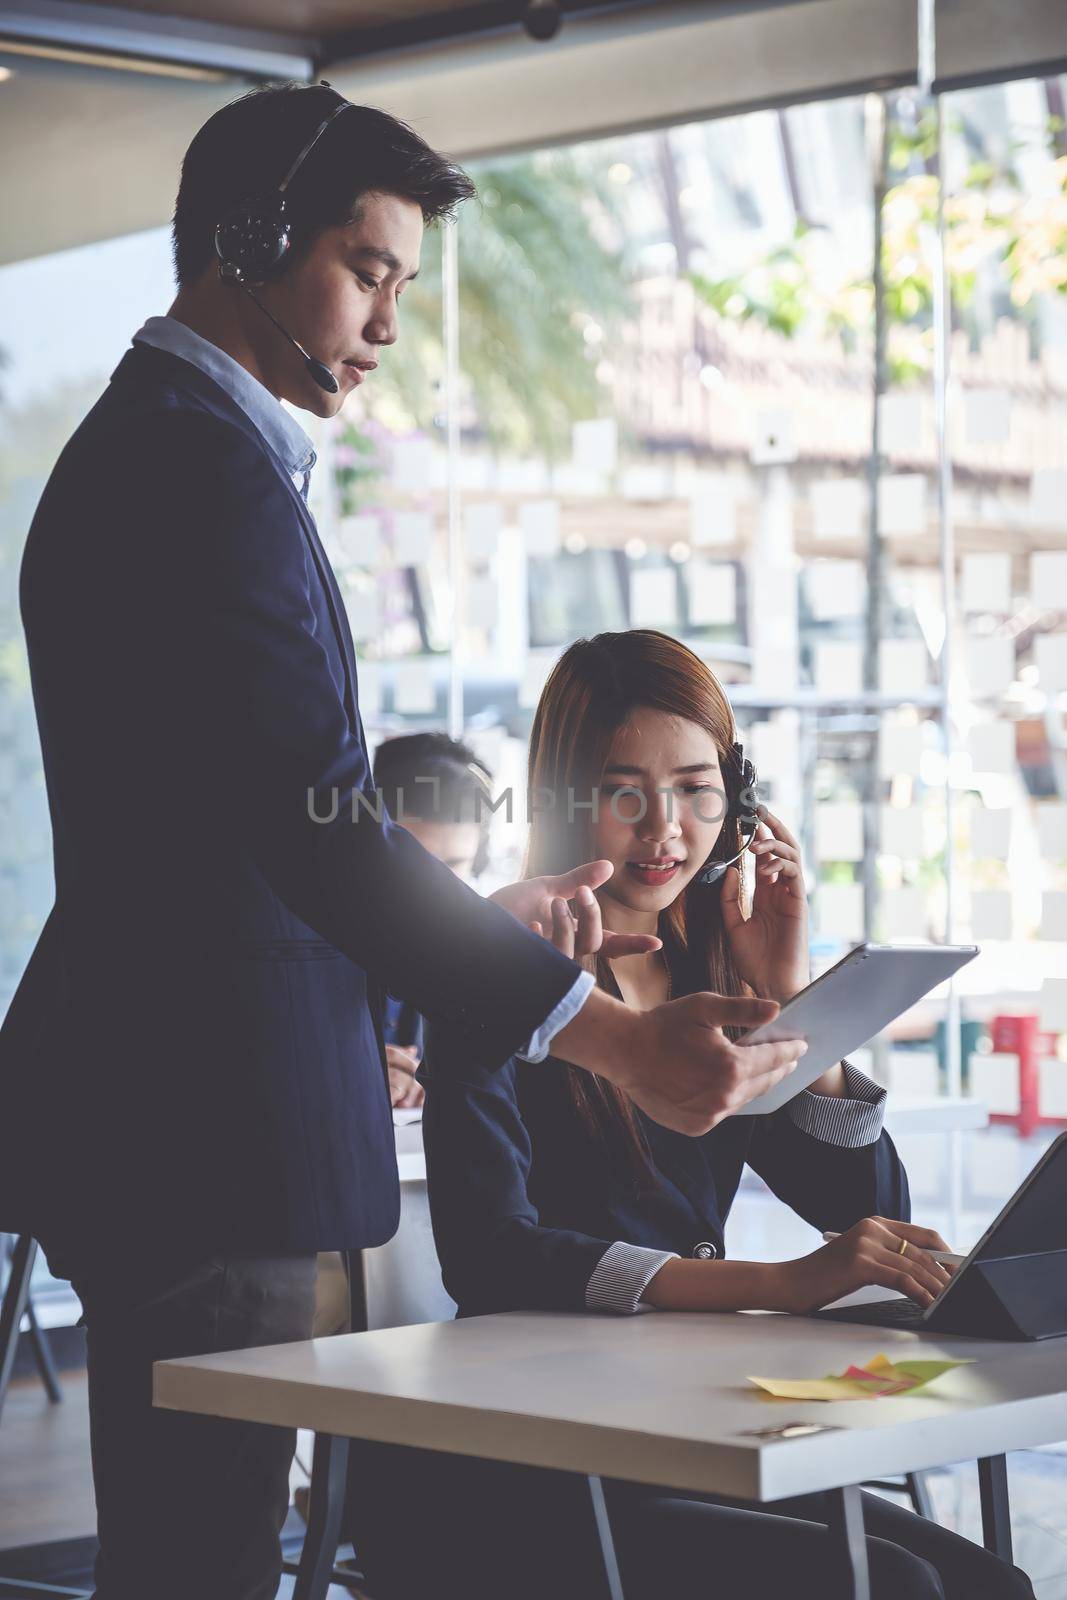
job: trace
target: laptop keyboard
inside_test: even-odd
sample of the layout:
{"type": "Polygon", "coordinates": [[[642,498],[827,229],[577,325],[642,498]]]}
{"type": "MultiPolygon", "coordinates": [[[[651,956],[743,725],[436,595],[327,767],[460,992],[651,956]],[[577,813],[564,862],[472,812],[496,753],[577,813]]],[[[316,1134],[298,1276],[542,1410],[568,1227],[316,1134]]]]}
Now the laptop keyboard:
{"type": "Polygon", "coordinates": [[[852,1322],[906,1327],[921,1324],[925,1310],[909,1298],[901,1298],[811,1312],[815,1317],[852,1322]]]}

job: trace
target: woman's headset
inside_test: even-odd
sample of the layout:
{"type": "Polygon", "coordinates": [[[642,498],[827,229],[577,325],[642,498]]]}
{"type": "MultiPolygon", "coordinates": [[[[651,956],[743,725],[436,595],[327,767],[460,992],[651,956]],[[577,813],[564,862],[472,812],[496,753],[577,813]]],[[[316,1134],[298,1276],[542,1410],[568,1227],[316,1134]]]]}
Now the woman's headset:
{"type": "Polygon", "coordinates": [[[731,747],[731,758],[724,765],[723,776],[727,805],[727,813],[736,816],[743,842],[741,850],[725,861],[709,860],[696,879],[697,884],[710,887],[721,883],[729,866],[741,859],[759,824],[756,770],[752,761],[745,756],[741,742],[736,740],[731,747]]]}

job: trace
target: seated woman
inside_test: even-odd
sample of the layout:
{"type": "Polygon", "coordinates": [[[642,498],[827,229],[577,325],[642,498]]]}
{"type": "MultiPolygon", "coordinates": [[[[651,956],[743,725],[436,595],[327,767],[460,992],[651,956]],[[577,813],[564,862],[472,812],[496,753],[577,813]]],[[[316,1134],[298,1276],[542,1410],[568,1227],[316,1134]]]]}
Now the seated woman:
{"type": "MultiPolygon", "coordinates": [[[[936,1233],[910,1225],[906,1174],[882,1123],[884,1091],[848,1063],[840,1063],[771,1116],[733,1115],[698,1140],[660,1128],[609,1085],[553,1061],[531,1066],[515,1057],[499,1072],[458,1065],[435,1077],[433,1055],[449,1041],[431,1037],[424,1128],[434,1231],[445,1282],[463,1315],[516,1310],[808,1311],[869,1283],[900,1290],[927,1305],[945,1280],[930,1251],[948,1248],[936,1233]],[[805,1220],[840,1237],[800,1259],[769,1263],[725,1260],[724,1228],[746,1163],[805,1220]]],[[[729,701],[706,664],[674,639],[636,630],[575,643],[562,657],[545,686],[530,739],[530,792],[546,804],[532,815],[527,871],[556,874],[578,861],[604,857],[615,869],[599,893],[604,922],[619,932],[659,934],[663,950],[609,961],[581,950],[599,983],[641,1009],[702,989],[786,1001],[809,981],[806,901],[799,851],[786,826],[764,809],[747,849],[739,831],[743,773],[729,701]],[[755,886],[747,913],[739,859],[748,854],[755,864],[755,886]]],[[[816,1495],[763,1511],[613,1483],[608,1486],[625,1592],[631,1600],[776,1593],[804,1570],[808,1592],[831,1593],[822,1503],[816,1495]]],[[[434,1523],[419,1539],[451,1550],[457,1594],[593,1594],[580,1522],[561,1475],[399,1452],[377,1470],[376,1493],[397,1473],[434,1523]]],[[[965,1599],[1032,1595],[1026,1576],[978,1547],[902,1508],[867,1494],[865,1512],[874,1596],[965,1599]]],[[[575,925],[564,902],[556,903],[551,937],[573,952],[575,925]]],[[[383,1595],[414,1593],[400,1584],[383,1595]]]]}

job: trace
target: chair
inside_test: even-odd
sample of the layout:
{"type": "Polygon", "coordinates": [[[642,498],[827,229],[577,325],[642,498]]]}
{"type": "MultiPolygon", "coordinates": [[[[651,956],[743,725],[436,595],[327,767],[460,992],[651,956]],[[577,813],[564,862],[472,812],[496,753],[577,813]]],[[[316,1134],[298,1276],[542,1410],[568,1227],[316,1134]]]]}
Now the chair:
{"type": "Polygon", "coordinates": [[[0,1414],[4,1405],[16,1354],[23,1316],[27,1316],[31,1341],[37,1368],[51,1403],[61,1403],[63,1396],[46,1333],[39,1325],[30,1294],[30,1281],[38,1246],[29,1234],[16,1235],[13,1250],[10,1241],[13,1236],[4,1234],[3,1255],[10,1255],[11,1267],[0,1310],[0,1414]]]}
{"type": "Polygon", "coordinates": [[[920,1471],[906,1473],[901,1480],[884,1481],[876,1480],[865,1483],[862,1487],[899,1494],[906,1494],[910,1500],[914,1511],[919,1515],[931,1521],[937,1520],[926,1479],[925,1473],[920,1471]]]}

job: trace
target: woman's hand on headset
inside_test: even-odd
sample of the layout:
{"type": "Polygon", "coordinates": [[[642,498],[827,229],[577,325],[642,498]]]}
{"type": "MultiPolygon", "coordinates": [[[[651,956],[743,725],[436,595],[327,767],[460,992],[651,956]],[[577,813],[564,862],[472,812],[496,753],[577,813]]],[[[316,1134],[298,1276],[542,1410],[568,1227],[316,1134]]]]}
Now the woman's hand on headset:
{"type": "Polygon", "coordinates": [[[758,826],[747,848],[755,863],[755,879],[748,916],[742,904],[740,875],[737,866],[728,867],[721,888],[722,920],[740,976],[758,996],[784,1003],[809,983],[808,915],[805,884],[799,846],[783,823],[760,805],[758,826]]]}

